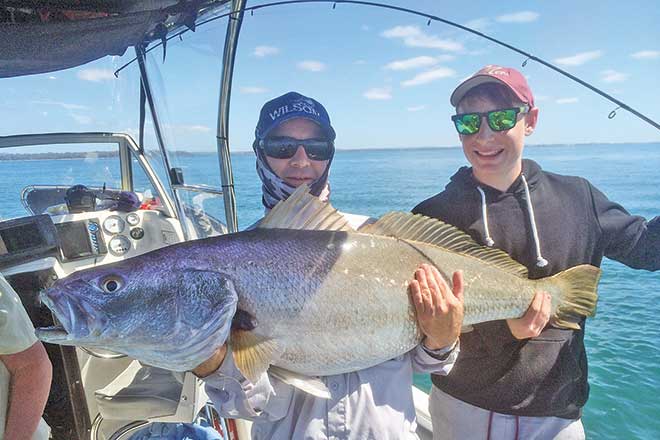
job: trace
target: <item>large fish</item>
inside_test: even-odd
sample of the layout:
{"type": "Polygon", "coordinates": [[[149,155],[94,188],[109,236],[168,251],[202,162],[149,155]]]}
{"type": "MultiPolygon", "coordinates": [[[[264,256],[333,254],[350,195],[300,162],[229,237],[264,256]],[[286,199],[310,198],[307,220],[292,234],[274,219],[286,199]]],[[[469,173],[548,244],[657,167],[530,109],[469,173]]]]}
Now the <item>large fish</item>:
{"type": "Polygon", "coordinates": [[[330,375],[367,368],[411,350],[422,340],[408,293],[408,284],[420,263],[431,263],[450,279],[453,271],[464,270],[465,325],[522,316],[538,289],[551,293],[555,326],[578,328],[576,321],[594,313],[600,270],[590,265],[577,266],[551,277],[530,281],[525,268],[501,251],[482,247],[457,229],[436,220],[406,213],[391,213],[359,231],[352,231],[336,210],[299,188],[287,201],[278,205],[254,230],[173,245],[117,263],[73,273],[40,295],[62,326],[38,329],[38,337],[46,342],[104,348],[127,355],[149,364],[177,371],[190,370],[211,356],[214,350],[228,340],[238,369],[252,382],[271,365],[306,376],[330,375]]]}

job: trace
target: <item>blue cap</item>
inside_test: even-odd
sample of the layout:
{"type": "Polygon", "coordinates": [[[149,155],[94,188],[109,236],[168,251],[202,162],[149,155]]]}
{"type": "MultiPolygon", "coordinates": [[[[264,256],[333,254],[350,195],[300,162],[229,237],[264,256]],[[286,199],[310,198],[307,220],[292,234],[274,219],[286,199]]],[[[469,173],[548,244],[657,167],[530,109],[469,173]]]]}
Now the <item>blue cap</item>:
{"type": "Polygon", "coordinates": [[[259,120],[255,131],[255,135],[258,140],[265,139],[271,131],[284,122],[291,119],[298,118],[302,118],[310,120],[318,124],[321,128],[328,140],[334,141],[336,136],[334,129],[332,128],[329,116],[324,106],[314,99],[300,94],[296,92],[289,92],[265,103],[261,110],[259,120]]]}

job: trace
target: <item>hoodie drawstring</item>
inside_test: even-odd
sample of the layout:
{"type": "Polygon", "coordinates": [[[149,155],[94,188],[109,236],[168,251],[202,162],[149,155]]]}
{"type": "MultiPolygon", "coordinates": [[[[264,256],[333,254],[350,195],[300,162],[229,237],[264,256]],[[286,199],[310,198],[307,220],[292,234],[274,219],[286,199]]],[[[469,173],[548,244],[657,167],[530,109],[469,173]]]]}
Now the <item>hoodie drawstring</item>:
{"type": "MultiPolygon", "coordinates": [[[[533,207],[531,202],[531,198],[527,181],[523,173],[521,177],[523,183],[526,199],[526,204],[529,216],[537,258],[536,265],[538,267],[543,267],[547,266],[548,262],[541,254],[540,243],[537,230],[533,207]]],[[[483,189],[479,186],[476,187],[481,196],[482,219],[483,219],[485,239],[486,245],[490,247],[494,246],[494,241],[490,235],[488,223],[486,195],[483,189]]]]}
{"type": "Polygon", "coordinates": [[[542,257],[541,252],[540,245],[540,241],[538,235],[533,208],[531,201],[531,198],[528,186],[527,181],[524,174],[521,174],[522,181],[524,185],[527,207],[528,211],[533,235],[537,258],[536,266],[541,268],[547,266],[548,261],[542,257]]]}
{"type": "Polygon", "coordinates": [[[485,239],[487,247],[492,247],[494,244],[494,240],[491,238],[488,225],[487,208],[486,198],[485,193],[481,187],[477,185],[477,189],[480,193],[482,202],[482,216],[484,225],[485,239]]]}

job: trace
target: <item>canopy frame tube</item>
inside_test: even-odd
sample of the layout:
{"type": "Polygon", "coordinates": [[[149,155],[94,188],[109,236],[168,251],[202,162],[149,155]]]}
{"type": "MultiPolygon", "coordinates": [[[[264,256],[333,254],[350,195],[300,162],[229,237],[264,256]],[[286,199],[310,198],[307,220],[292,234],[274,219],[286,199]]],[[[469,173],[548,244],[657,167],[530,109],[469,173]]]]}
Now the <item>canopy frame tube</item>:
{"type": "Polygon", "coordinates": [[[232,0],[232,12],[229,16],[223,54],[223,59],[218,110],[217,134],[216,136],[225,211],[228,230],[231,234],[238,231],[238,226],[235,191],[229,144],[229,114],[233,74],[239,35],[243,19],[246,0],[232,0]]]}
{"type": "MultiPolygon", "coordinates": [[[[176,210],[176,214],[182,229],[185,240],[191,239],[191,235],[186,220],[186,216],[178,196],[175,186],[176,182],[173,181],[172,170],[169,160],[156,107],[154,101],[146,67],[145,56],[145,48],[141,45],[136,45],[135,50],[140,72],[142,83],[142,89],[145,95],[147,103],[150,109],[156,137],[158,145],[162,155],[169,185],[173,192],[173,200],[176,210]]],[[[144,146],[139,147],[144,148],[144,146]]]]}

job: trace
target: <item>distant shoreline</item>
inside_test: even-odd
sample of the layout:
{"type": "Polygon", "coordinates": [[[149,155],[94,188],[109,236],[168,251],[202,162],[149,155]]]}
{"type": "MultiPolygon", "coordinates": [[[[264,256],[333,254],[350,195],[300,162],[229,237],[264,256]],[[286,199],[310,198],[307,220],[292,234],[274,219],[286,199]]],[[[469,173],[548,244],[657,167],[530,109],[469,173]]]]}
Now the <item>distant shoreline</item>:
{"type": "MultiPolygon", "coordinates": [[[[53,152],[37,153],[0,153],[0,161],[50,160],[63,160],[82,159],[94,157],[102,159],[110,158],[114,158],[118,156],[118,151],[93,151],[89,152],[67,152],[57,153],[53,152]]],[[[660,142],[635,142],[633,143],[589,143],[567,144],[531,144],[526,146],[526,148],[578,147],[584,147],[596,145],[600,145],[608,147],[613,147],[623,145],[629,146],[648,145],[660,145],[660,142]]],[[[409,147],[352,147],[344,148],[338,147],[337,151],[347,152],[354,151],[376,151],[399,150],[411,150],[449,149],[462,148],[457,145],[455,146],[431,146],[409,147]]],[[[215,151],[175,151],[176,155],[185,156],[197,156],[215,154],[215,151]]],[[[237,155],[253,154],[252,150],[238,150],[231,153],[237,155]]]]}

